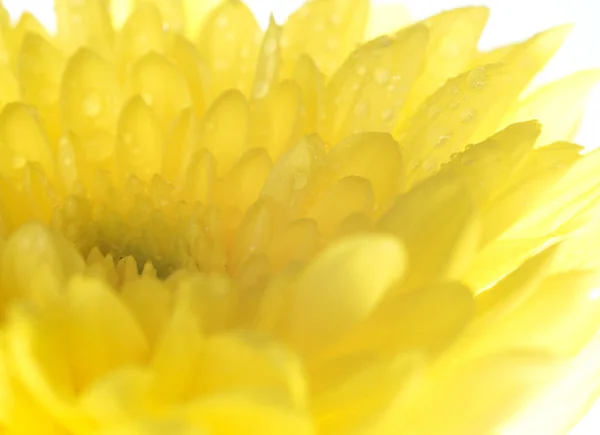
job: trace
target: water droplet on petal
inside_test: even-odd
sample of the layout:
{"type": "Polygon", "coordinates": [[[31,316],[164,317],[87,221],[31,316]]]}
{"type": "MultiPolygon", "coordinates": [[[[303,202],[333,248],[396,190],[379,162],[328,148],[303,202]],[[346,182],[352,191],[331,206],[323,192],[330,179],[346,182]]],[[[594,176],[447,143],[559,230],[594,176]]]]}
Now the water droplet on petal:
{"type": "Polygon", "coordinates": [[[439,137],[437,143],[438,146],[442,146],[446,144],[450,139],[450,135],[443,135],[439,137]]]}
{"type": "Polygon", "coordinates": [[[357,68],[356,72],[359,76],[363,76],[366,75],[367,71],[367,68],[363,65],[359,65],[357,68]]]}
{"type": "Polygon", "coordinates": [[[308,184],[309,174],[309,172],[305,170],[301,170],[303,171],[298,171],[294,172],[292,184],[293,189],[296,190],[302,189],[304,187],[308,184]]]}
{"type": "Polygon", "coordinates": [[[394,111],[390,109],[386,109],[381,112],[381,116],[382,120],[387,122],[392,120],[394,116],[394,111]]]}
{"type": "Polygon", "coordinates": [[[465,123],[469,123],[473,121],[475,117],[475,113],[473,111],[469,110],[466,110],[461,113],[461,122],[465,123]]]}
{"type": "Polygon", "coordinates": [[[449,107],[452,111],[453,110],[457,109],[460,105],[460,101],[458,99],[454,99],[450,102],[449,107]]]}
{"type": "Polygon", "coordinates": [[[377,68],[375,72],[375,79],[377,83],[381,85],[385,85],[389,80],[390,76],[388,71],[384,68],[377,68]]]}
{"type": "Polygon", "coordinates": [[[473,70],[468,73],[467,79],[469,86],[475,89],[480,89],[484,87],[486,83],[487,77],[486,69],[484,67],[480,67],[473,70]]]}

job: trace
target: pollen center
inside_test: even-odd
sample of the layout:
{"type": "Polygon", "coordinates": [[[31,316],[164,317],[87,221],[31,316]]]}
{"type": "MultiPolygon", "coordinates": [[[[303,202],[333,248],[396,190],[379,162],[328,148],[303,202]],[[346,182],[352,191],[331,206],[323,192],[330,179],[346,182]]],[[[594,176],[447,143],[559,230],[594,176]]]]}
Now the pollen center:
{"type": "Polygon", "coordinates": [[[158,278],[165,278],[178,269],[185,269],[193,271],[215,269],[202,258],[214,258],[210,251],[210,244],[207,240],[207,228],[204,223],[205,209],[201,204],[191,204],[182,200],[178,201],[174,196],[171,187],[157,176],[149,183],[145,183],[133,177],[128,180],[124,189],[116,189],[109,183],[91,192],[74,194],[68,197],[56,211],[53,220],[54,227],[71,240],[84,257],[100,254],[111,257],[115,263],[133,258],[140,273],[150,264],[155,270],[158,278]]]}

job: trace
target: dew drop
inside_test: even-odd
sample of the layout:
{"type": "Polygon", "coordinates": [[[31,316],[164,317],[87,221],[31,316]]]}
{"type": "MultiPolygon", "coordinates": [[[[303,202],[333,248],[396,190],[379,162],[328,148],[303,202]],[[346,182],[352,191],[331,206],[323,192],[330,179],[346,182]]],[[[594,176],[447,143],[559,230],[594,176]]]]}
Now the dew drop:
{"type": "Polygon", "coordinates": [[[434,107],[429,110],[428,116],[430,120],[434,120],[438,118],[442,112],[442,110],[436,107],[434,107]]]}
{"type": "Polygon", "coordinates": [[[484,67],[480,67],[473,70],[468,73],[467,79],[469,86],[475,89],[480,89],[484,87],[486,83],[487,77],[486,69],[484,67]]]}
{"type": "Polygon", "coordinates": [[[317,21],[314,25],[314,27],[313,27],[316,32],[321,32],[325,30],[325,26],[323,22],[319,21],[317,21]]]}
{"type": "Polygon", "coordinates": [[[309,172],[305,170],[300,170],[295,172],[294,171],[292,182],[292,187],[294,190],[298,190],[304,188],[308,183],[309,176],[309,172]]]}
{"type": "Polygon", "coordinates": [[[439,137],[437,143],[438,146],[442,146],[446,144],[450,139],[450,135],[443,135],[439,137]]]}
{"type": "Polygon", "coordinates": [[[466,110],[461,113],[461,122],[464,123],[469,123],[473,121],[475,117],[475,113],[473,111],[469,110],[466,110]]]}
{"type": "Polygon", "coordinates": [[[367,71],[367,68],[363,65],[359,65],[356,70],[356,72],[359,76],[363,76],[366,75],[367,71]]]}
{"type": "Polygon", "coordinates": [[[386,109],[381,112],[381,116],[382,120],[387,122],[392,120],[394,116],[394,111],[391,109],[386,109]]]}
{"type": "Polygon", "coordinates": [[[454,99],[449,103],[449,107],[452,111],[453,110],[457,109],[460,105],[460,101],[458,99],[454,99]]]}
{"type": "Polygon", "coordinates": [[[387,84],[390,78],[389,72],[384,68],[377,68],[375,72],[375,79],[378,84],[383,85],[387,84]]]}
{"type": "Polygon", "coordinates": [[[102,109],[102,101],[101,96],[97,93],[91,93],[84,98],[83,103],[83,110],[86,115],[93,118],[99,115],[102,109]]]}
{"type": "Polygon", "coordinates": [[[426,172],[431,172],[435,170],[436,168],[436,164],[435,160],[431,159],[430,159],[423,161],[421,164],[421,168],[426,172]]]}

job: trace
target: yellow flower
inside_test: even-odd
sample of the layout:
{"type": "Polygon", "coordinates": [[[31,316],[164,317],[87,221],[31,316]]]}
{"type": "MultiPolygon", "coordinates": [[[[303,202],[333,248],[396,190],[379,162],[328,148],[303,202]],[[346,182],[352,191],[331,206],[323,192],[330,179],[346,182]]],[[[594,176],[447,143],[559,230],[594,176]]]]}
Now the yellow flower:
{"type": "Polygon", "coordinates": [[[281,27],[272,20],[264,35],[249,9],[239,0],[216,2],[164,0],[124,2],[56,0],[58,34],[52,36],[29,14],[13,26],[3,10],[0,19],[0,220],[0,434],[205,434],[226,435],[565,434],[586,411],[600,388],[600,287],[599,152],[582,153],[582,147],[568,141],[577,127],[586,95],[600,78],[600,71],[584,71],[537,90],[523,92],[565,39],[569,27],[554,28],[514,45],[483,53],[476,48],[489,11],[480,7],[456,9],[413,24],[397,21],[388,35],[390,9],[371,15],[389,18],[385,27],[368,24],[369,0],[316,0],[306,3],[281,27]]]}

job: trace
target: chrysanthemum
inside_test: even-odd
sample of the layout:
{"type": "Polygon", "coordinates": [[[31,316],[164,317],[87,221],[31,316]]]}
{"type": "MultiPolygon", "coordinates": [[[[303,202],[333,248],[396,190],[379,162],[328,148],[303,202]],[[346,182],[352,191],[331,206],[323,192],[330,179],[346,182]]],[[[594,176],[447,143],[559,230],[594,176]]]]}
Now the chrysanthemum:
{"type": "Polygon", "coordinates": [[[240,0],[224,0],[212,10],[201,2],[177,0],[136,1],[131,12],[122,8],[127,2],[56,0],[58,34],[51,35],[27,13],[14,27],[3,11],[0,22],[0,220],[0,433],[4,435],[55,434],[375,435],[565,434],[599,392],[600,249],[600,152],[583,155],[581,146],[568,142],[577,127],[586,93],[600,77],[599,71],[584,71],[532,92],[523,92],[567,36],[569,27],[554,28],[515,45],[479,53],[476,45],[489,11],[480,7],[455,9],[377,37],[377,26],[368,27],[368,0],[313,0],[303,5],[282,27],[272,21],[264,34],[249,9],[240,0]]]}

